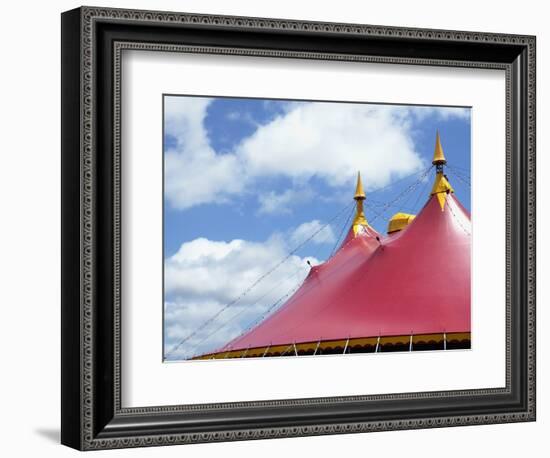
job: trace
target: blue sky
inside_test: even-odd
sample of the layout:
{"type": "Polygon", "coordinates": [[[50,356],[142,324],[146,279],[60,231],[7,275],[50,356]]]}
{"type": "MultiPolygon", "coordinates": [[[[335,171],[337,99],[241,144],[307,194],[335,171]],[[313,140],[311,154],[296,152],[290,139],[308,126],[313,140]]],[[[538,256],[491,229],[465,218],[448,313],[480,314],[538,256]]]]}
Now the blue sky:
{"type": "Polygon", "coordinates": [[[381,233],[385,233],[388,219],[398,211],[417,213],[427,200],[435,172],[430,169],[436,130],[439,130],[448,165],[446,172],[460,201],[470,209],[470,110],[465,108],[408,106],[231,98],[210,98],[187,96],[164,96],[164,157],[165,161],[164,222],[165,289],[165,358],[176,361],[213,349],[239,334],[283,303],[307,273],[306,259],[315,264],[327,259],[339,242],[353,208],[353,196],[357,171],[361,171],[367,196],[366,219],[381,233]],[[317,231],[317,235],[294,253],[285,264],[242,297],[249,285],[317,231]]]}

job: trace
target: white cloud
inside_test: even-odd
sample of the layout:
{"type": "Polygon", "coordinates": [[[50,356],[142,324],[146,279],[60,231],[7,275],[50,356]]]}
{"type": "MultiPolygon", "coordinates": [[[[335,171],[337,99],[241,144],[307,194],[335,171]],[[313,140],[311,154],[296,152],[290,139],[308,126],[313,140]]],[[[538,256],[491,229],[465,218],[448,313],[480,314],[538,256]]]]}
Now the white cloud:
{"type": "Polygon", "coordinates": [[[437,116],[438,119],[442,120],[446,120],[454,118],[468,120],[470,117],[470,108],[462,107],[442,107],[420,106],[412,106],[409,108],[411,112],[418,120],[422,120],[430,116],[437,116]]]}
{"type": "Polygon", "coordinates": [[[300,104],[285,115],[276,118],[243,141],[237,151],[247,165],[248,173],[255,176],[278,175],[298,179],[302,182],[312,177],[321,178],[332,186],[351,185],[359,169],[367,187],[379,187],[388,183],[392,175],[400,176],[421,168],[422,163],[409,134],[410,120],[401,108],[356,104],[311,103],[300,104]]]}
{"type": "Polygon", "coordinates": [[[167,97],[165,101],[165,132],[177,139],[176,147],[168,150],[165,155],[165,193],[169,201],[175,208],[184,209],[197,205],[208,203],[215,201],[222,202],[232,195],[242,192],[244,188],[243,173],[241,165],[237,157],[231,154],[223,155],[218,155],[210,145],[204,125],[207,109],[212,99],[188,97],[167,97]]]}
{"type": "Polygon", "coordinates": [[[318,220],[312,220],[312,221],[300,224],[297,228],[292,231],[290,237],[292,244],[296,246],[302,243],[314,234],[317,234],[310,240],[314,243],[319,244],[331,244],[336,242],[336,238],[332,228],[330,225],[325,225],[318,220]]]}
{"type": "MultiPolygon", "coordinates": [[[[235,320],[226,326],[220,327],[216,323],[195,334],[182,345],[176,348],[178,342],[190,335],[204,322],[219,310],[220,304],[216,302],[184,300],[179,298],[177,300],[165,302],[165,357],[170,360],[186,359],[194,355],[209,351],[224,344],[240,332],[239,321],[235,320]],[[217,331],[212,336],[208,335],[213,331],[217,331]]],[[[231,317],[243,311],[242,307],[233,309],[224,318],[231,317]]],[[[239,318],[244,320],[247,315],[241,314],[239,318]]]]}
{"type": "Polygon", "coordinates": [[[229,307],[209,325],[201,328],[204,323],[237,298],[261,277],[287,256],[288,248],[282,237],[274,236],[263,243],[240,240],[233,240],[229,242],[217,241],[200,238],[182,244],[178,252],[165,261],[165,295],[170,299],[165,302],[165,344],[168,351],[174,348],[182,339],[200,329],[176,351],[169,355],[172,360],[212,350],[240,334],[273,306],[283,305],[287,295],[302,282],[309,270],[306,260],[318,265],[318,260],[312,257],[303,258],[293,255],[239,300],[229,307]]]}
{"type": "Polygon", "coordinates": [[[258,179],[268,177],[291,178],[295,185],[282,193],[269,192],[260,201],[259,213],[289,213],[291,205],[303,198],[299,191],[313,176],[334,188],[353,185],[357,171],[361,171],[367,190],[384,186],[392,180],[421,169],[424,165],[412,139],[412,127],[415,121],[433,115],[443,119],[454,117],[465,119],[469,116],[469,109],[439,107],[409,107],[381,105],[326,103],[307,103],[285,104],[285,108],[268,123],[260,126],[229,153],[219,154],[211,147],[204,124],[207,108],[212,99],[185,97],[166,98],[166,132],[177,138],[177,146],[166,153],[166,196],[174,207],[183,209],[202,204],[226,201],[251,189],[258,179]]]}
{"type": "Polygon", "coordinates": [[[259,206],[258,213],[263,214],[290,214],[292,211],[292,206],[301,203],[309,201],[315,196],[312,189],[290,188],[281,193],[277,193],[273,191],[263,194],[258,198],[259,206]]]}

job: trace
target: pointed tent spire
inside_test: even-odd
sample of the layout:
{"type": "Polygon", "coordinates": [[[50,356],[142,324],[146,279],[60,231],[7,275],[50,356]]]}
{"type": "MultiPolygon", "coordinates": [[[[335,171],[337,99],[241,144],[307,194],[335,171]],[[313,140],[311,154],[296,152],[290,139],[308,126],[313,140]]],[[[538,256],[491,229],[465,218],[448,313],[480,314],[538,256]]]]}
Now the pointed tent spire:
{"type": "Polygon", "coordinates": [[[354,198],[356,201],[356,213],[353,222],[352,226],[354,235],[357,235],[360,230],[362,226],[369,226],[365,216],[363,208],[363,202],[366,198],[361,179],[360,173],[358,171],[356,188],[354,198]]]}
{"type": "Polygon", "coordinates": [[[443,149],[441,144],[439,131],[437,131],[436,134],[436,141],[433,159],[432,164],[439,166],[446,164],[446,160],[444,154],[443,149]]]}
{"type": "Polygon", "coordinates": [[[454,192],[454,191],[443,172],[443,167],[447,162],[444,155],[439,133],[437,130],[436,137],[436,142],[432,164],[436,166],[436,178],[430,195],[435,195],[439,202],[442,212],[444,209],[446,199],[446,195],[450,192],[454,192]]]}
{"type": "Polygon", "coordinates": [[[363,201],[366,197],[363,187],[362,181],[361,178],[360,172],[359,170],[357,177],[357,181],[355,194],[354,199],[357,200],[362,199],[363,201]]]}

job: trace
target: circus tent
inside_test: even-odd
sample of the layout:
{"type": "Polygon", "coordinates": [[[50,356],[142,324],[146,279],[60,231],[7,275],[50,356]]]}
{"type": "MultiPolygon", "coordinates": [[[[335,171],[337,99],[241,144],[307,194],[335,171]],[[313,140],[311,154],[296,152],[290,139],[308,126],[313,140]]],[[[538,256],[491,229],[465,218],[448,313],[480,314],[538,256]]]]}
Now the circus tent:
{"type": "Polygon", "coordinates": [[[378,233],[367,221],[363,207],[366,197],[359,174],[354,198],[356,202],[355,216],[346,236],[336,252],[325,262],[312,268],[303,283],[281,307],[254,327],[217,350],[197,357],[203,359],[330,354],[340,353],[470,348],[470,265],[471,231],[470,215],[458,200],[444,172],[446,162],[438,133],[433,161],[435,175],[433,187],[426,203],[416,216],[399,212],[390,219],[387,234],[378,233]]]}

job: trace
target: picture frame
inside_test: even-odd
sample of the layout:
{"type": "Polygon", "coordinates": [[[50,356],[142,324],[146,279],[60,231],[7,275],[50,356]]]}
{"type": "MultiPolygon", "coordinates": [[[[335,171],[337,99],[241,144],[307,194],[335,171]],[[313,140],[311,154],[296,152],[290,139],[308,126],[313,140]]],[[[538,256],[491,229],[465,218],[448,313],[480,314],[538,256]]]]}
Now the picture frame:
{"type": "Polygon", "coordinates": [[[207,442],[530,421],[536,418],[535,386],[535,259],[536,39],[530,36],[257,18],[83,7],[62,13],[62,401],[61,443],[80,450],[87,450],[207,442]],[[121,402],[121,230],[120,94],[121,90],[120,58],[124,49],[171,52],[208,53],[227,56],[256,56],[327,61],[335,60],[459,68],[496,68],[506,73],[506,386],[480,389],[284,399],[206,404],[124,407],[121,402]]]}

